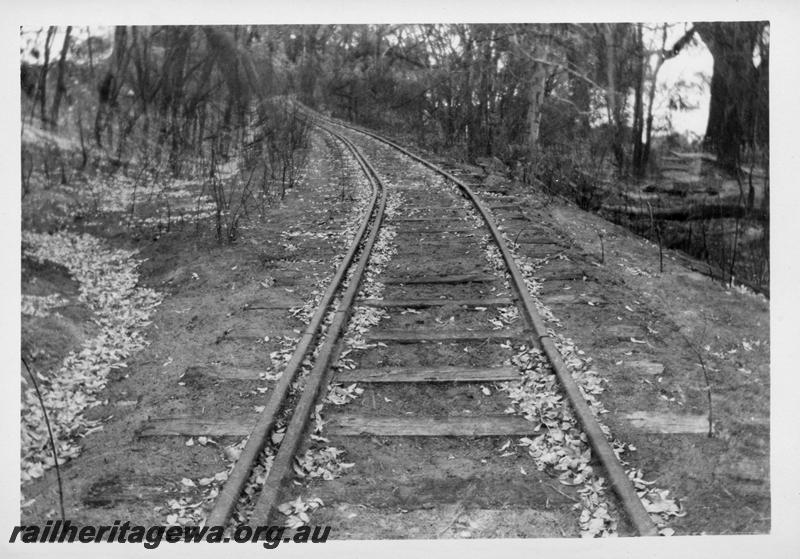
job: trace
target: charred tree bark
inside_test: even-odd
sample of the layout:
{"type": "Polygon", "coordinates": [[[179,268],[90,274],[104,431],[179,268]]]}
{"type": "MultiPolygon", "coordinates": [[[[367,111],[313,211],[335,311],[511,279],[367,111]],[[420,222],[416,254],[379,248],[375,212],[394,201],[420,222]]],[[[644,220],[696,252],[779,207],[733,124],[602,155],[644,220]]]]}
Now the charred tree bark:
{"type": "Polygon", "coordinates": [[[644,49],[642,33],[642,24],[638,23],[636,28],[635,35],[636,76],[634,106],[634,117],[632,133],[633,146],[632,163],[634,176],[640,177],[644,175],[647,161],[644,155],[643,132],[644,134],[644,110],[643,97],[645,85],[645,68],[644,49]]]}
{"type": "Polygon", "coordinates": [[[711,84],[711,96],[709,118],[705,136],[705,144],[716,152],[720,165],[734,172],[738,171],[741,147],[747,143],[752,144],[754,140],[753,127],[757,112],[759,92],[758,70],[753,61],[754,50],[767,23],[763,22],[704,22],[695,24],[696,30],[711,52],[714,62],[711,84]]]}
{"type": "MultiPolygon", "coordinates": [[[[578,121],[576,128],[576,132],[582,137],[586,137],[590,131],[590,125],[589,116],[591,108],[591,100],[590,87],[588,81],[571,73],[569,75],[571,95],[571,100],[578,111],[577,117],[578,121]]],[[[579,63],[585,55],[576,47],[571,45],[567,52],[567,62],[570,67],[578,67],[579,63]]]]}
{"type": "Polygon", "coordinates": [[[493,57],[494,30],[490,27],[482,28],[480,38],[483,42],[478,100],[479,104],[479,111],[475,122],[480,132],[477,136],[474,152],[481,156],[491,156],[493,150],[490,117],[491,111],[490,107],[494,82],[496,63],[493,57]]]}
{"type": "Polygon", "coordinates": [[[239,49],[235,39],[229,31],[223,28],[205,26],[203,30],[220,72],[223,76],[228,89],[238,121],[242,122],[253,94],[261,94],[258,90],[258,77],[254,66],[247,52],[239,49]]]}
{"type": "MultiPolygon", "coordinates": [[[[102,136],[104,129],[112,130],[108,121],[111,111],[116,107],[118,94],[122,85],[130,55],[128,47],[128,35],[126,26],[116,26],[114,34],[114,43],[111,66],[98,85],[98,107],[95,120],[94,131],[95,141],[98,147],[103,147],[102,136]]],[[[109,148],[111,148],[111,138],[109,138],[109,148]]]]}
{"type": "Polygon", "coordinates": [[[623,147],[624,125],[621,116],[621,109],[617,97],[617,82],[616,78],[617,60],[616,52],[617,48],[616,28],[615,24],[608,23],[603,25],[603,35],[605,43],[606,65],[606,97],[609,125],[611,132],[611,145],[618,171],[622,174],[625,163],[625,155],[623,147]]]}
{"type": "Polygon", "coordinates": [[[51,115],[50,120],[53,128],[57,128],[61,101],[63,96],[66,92],[65,78],[66,72],[66,60],[70,42],[72,26],[67,26],[58,64],[58,69],[56,89],[51,110],[51,115]]]}
{"type": "Polygon", "coordinates": [[[47,32],[44,47],[44,58],[40,74],[38,88],[38,96],[40,107],[40,118],[43,125],[48,124],[48,118],[46,110],[47,77],[49,69],[50,53],[57,27],[53,26],[49,26],[47,32]]]}
{"type": "Polygon", "coordinates": [[[184,99],[185,68],[191,39],[194,29],[188,26],[167,27],[167,39],[164,60],[161,75],[161,98],[159,106],[160,126],[158,141],[159,146],[169,144],[169,154],[168,158],[172,171],[177,174],[179,167],[179,158],[186,139],[181,129],[182,120],[185,116],[181,111],[184,99]]]}
{"type": "Polygon", "coordinates": [[[532,72],[529,96],[528,123],[528,145],[531,156],[535,158],[539,150],[539,139],[541,126],[542,112],[542,107],[544,103],[545,93],[545,84],[547,76],[547,68],[542,64],[534,62],[532,72]]]}

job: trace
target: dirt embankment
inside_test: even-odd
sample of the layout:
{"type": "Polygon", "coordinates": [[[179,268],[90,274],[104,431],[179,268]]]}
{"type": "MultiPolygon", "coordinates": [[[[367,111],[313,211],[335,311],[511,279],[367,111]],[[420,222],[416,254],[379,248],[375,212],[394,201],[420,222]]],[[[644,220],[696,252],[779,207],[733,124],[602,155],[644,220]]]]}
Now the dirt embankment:
{"type": "MultiPolygon", "coordinates": [[[[181,415],[219,417],[255,414],[281,370],[282,359],[298,336],[304,304],[324,288],[344,243],[356,196],[352,166],[346,165],[322,134],[313,135],[305,177],[281,199],[251,204],[239,227],[239,238],[233,243],[217,242],[213,218],[202,208],[193,218],[172,216],[169,230],[160,207],[154,204],[136,211],[137,221],[131,225],[130,197],[117,195],[114,202],[102,195],[112,188],[98,184],[98,211],[86,212],[85,200],[69,185],[57,193],[65,199],[62,211],[44,214],[28,223],[40,230],[61,229],[71,236],[89,232],[107,247],[137,251],[134,285],[153,289],[164,298],[148,324],[136,328],[148,346],[126,357],[123,366],[109,370],[96,404],[84,411],[84,417],[95,428],[72,431],[77,452],[62,466],[67,516],[77,522],[101,524],[113,517],[160,525],[171,514],[191,516],[196,511],[187,504],[204,501],[204,485],[196,481],[224,474],[230,463],[230,446],[240,441],[226,438],[190,443],[185,437],[168,437],[158,441],[141,439],[139,434],[148,419],[181,415]],[[182,479],[196,479],[194,487],[182,479]]],[[[77,298],[82,284],[63,266],[23,259],[23,294],[61,297],[45,316],[23,316],[23,355],[34,355],[33,368],[45,377],[52,375],[69,352],[81,352],[82,344],[103,332],[103,327],[94,323],[98,314],[77,298]]],[[[23,484],[23,519],[40,521],[58,516],[58,492],[54,468],[23,484]]],[[[43,193],[23,200],[25,214],[37,215],[36,204],[48,199],[43,193]]],[[[182,181],[180,196],[195,195],[199,184],[182,181]]],[[[54,385],[44,379],[41,386],[46,393],[54,385]]],[[[119,187],[125,177],[111,180],[119,187]]]]}

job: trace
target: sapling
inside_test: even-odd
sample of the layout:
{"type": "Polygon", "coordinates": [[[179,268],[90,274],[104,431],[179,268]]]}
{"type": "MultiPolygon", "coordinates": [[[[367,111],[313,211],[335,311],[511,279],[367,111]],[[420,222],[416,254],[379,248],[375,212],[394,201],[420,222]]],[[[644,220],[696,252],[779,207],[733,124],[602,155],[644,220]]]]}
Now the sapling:
{"type": "Polygon", "coordinates": [[[596,232],[599,238],[600,242],[601,250],[601,254],[600,263],[604,265],[604,241],[605,231],[606,230],[602,229],[596,232]]]}
{"type": "MultiPolygon", "coordinates": [[[[705,389],[707,400],[709,413],[708,414],[708,437],[713,438],[713,416],[712,393],[711,385],[707,369],[701,352],[682,331],[679,330],[679,332],[686,342],[688,346],[697,358],[702,369],[705,383],[705,389]]],[[[702,345],[706,333],[704,329],[703,335],[701,336],[699,344],[702,345]]]]}

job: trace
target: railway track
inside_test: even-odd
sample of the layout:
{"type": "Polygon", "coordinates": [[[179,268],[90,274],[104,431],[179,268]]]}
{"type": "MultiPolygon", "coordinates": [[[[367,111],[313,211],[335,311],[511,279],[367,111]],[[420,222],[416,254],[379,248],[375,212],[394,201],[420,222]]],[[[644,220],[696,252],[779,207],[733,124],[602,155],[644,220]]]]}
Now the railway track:
{"type": "MultiPolygon", "coordinates": [[[[373,133],[316,116],[315,123],[344,145],[356,159],[374,191],[369,208],[351,246],[249,436],[248,441],[206,520],[207,525],[277,523],[293,517],[303,522],[320,502],[327,504],[313,515],[315,524],[330,524],[340,537],[439,537],[446,534],[553,536],[579,534],[562,528],[584,503],[580,526],[606,522],[608,507],[618,511],[620,532],[655,536],[657,529],[544,324],[508,244],[488,209],[461,179],[373,133]],[[569,405],[554,394],[549,417],[534,418],[519,385],[534,389],[550,382],[556,377],[569,405]],[[560,436],[571,443],[554,459],[532,450],[539,443],[549,450],[560,436]],[[494,513],[459,527],[455,521],[470,506],[494,513]],[[405,528],[398,532],[396,515],[406,515],[405,528]],[[253,477],[259,475],[260,492],[252,495],[253,477]],[[602,490],[603,478],[608,481],[616,497],[602,490]],[[302,369],[313,354],[313,366],[302,369]],[[586,464],[589,447],[594,460],[586,464]]],[[[515,216],[519,206],[498,204],[492,209],[515,216]]],[[[551,254],[560,249],[557,239],[539,239],[551,254]]]]}

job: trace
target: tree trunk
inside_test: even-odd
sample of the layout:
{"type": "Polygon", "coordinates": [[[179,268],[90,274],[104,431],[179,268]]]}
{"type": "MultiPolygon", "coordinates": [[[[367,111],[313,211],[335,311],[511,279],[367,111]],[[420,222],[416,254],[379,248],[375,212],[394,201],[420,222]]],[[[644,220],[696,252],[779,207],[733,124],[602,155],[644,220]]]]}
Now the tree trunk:
{"type": "Polygon", "coordinates": [[[480,75],[479,98],[479,112],[476,121],[477,126],[480,132],[477,136],[477,140],[475,150],[476,154],[482,156],[488,156],[492,155],[492,136],[490,128],[489,107],[494,78],[495,67],[493,66],[492,47],[494,39],[494,31],[490,28],[488,29],[484,28],[481,37],[484,43],[483,46],[480,75]]]}
{"type": "Polygon", "coordinates": [[[529,58],[531,58],[530,81],[528,96],[527,127],[527,148],[532,161],[535,161],[540,149],[540,138],[542,111],[545,99],[548,68],[542,61],[546,61],[550,53],[550,37],[539,40],[527,41],[528,44],[519,45],[519,40],[515,34],[514,41],[517,46],[526,49],[530,48],[529,58]]]}
{"type": "Polygon", "coordinates": [[[633,152],[632,161],[634,175],[641,178],[644,174],[646,163],[643,154],[644,148],[643,143],[644,119],[643,98],[645,83],[645,70],[644,49],[642,33],[642,25],[641,23],[636,26],[635,42],[636,46],[635,62],[636,66],[637,76],[635,87],[634,112],[634,117],[632,133],[633,152]]]}
{"type": "Polygon", "coordinates": [[[694,24],[698,33],[711,52],[714,62],[711,84],[711,103],[705,139],[706,145],[715,150],[720,165],[734,172],[738,172],[741,146],[745,143],[753,144],[755,140],[753,123],[759,108],[758,70],[752,61],[754,51],[767,22],[707,22],[694,24]]]}
{"type": "Polygon", "coordinates": [[[622,146],[622,141],[623,133],[619,105],[617,101],[617,97],[615,73],[617,65],[616,56],[616,51],[615,24],[608,23],[603,25],[606,54],[606,96],[609,124],[611,131],[611,144],[618,172],[622,173],[624,166],[624,150],[622,146]]]}
{"type": "Polygon", "coordinates": [[[128,47],[127,28],[123,26],[116,26],[114,33],[114,44],[112,56],[112,64],[98,85],[98,107],[95,120],[94,132],[95,140],[98,147],[102,147],[102,134],[104,129],[109,130],[109,150],[113,139],[113,131],[109,119],[112,108],[116,107],[118,95],[123,82],[126,69],[130,56],[128,47]]]}
{"type": "Polygon", "coordinates": [[[544,102],[547,73],[546,67],[538,62],[534,62],[532,71],[529,98],[528,121],[528,146],[532,157],[535,157],[539,151],[539,139],[541,126],[542,108],[544,102]]]}
{"type": "Polygon", "coordinates": [[[174,173],[178,173],[180,156],[187,139],[181,128],[181,122],[186,116],[181,110],[184,100],[185,69],[191,38],[194,32],[194,28],[190,26],[167,27],[167,36],[164,60],[161,74],[162,94],[159,112],[161,127],[159,135],[158,145],[165,145],[169,142],[169,164],[174,173]]]}
{"type": "Polygon", "coordinates": [[[66,59],[70,42],[72,26],[67,26],[58,64],[57,85],[51,111],[51,125],[54,129],[58,127],[58,122],[61,99],[66,91],[65,79],[66,69],[66,59]]]}
{"type": "Polygon", "coordinates": [[[40,74],[39,85],[38,90],[40,106],[40,118],[43,125],[48,123],[46,108],[47,75],[49,70],[50,53],[55,34],[57,27],[50,26],[47,31],[44,48],[44,58],[40,74]]]}
{"type": "Polygon", "coordinates": [[[659,56],[656,66],[653,72],[652,79],[650,86],[645,129],[645,141],[643,155],[644,164],[646,165],[649,159],[651,148],[653,116],[653,109],[657,83],[657,76],[664,62],[663,56],[659,56]]]}
{"type": "MultiPolygon", "coordinates": [[[[571,73],[569,75],[571,96],[571,100],[579,112],[578,117],[577,134],[583,138],[588,137],[590,130],[589,116],[591,107],[591,100],[590,89],[588,81],[571,73]]],[[[579,63],[584,59],[586,53],[580,52],[578,48],[570,47],[567,52],[567,62],[570,67],[578,67],[579,63]]]]}
{"type": "Polygon", "coordinates": [[[472,99],[474,87],[475,63],[473,52],[475,47],[473,38],[470,33],[470,26],[466,25],[461,27],[461,39],[465,44],[462,62],[464,80],[462,86],[462,111],[460,126],[463,130],[463,136],[468,159],[474,160],[476,155],[473,149],[474,145],[474,137],[476,132],[474,124],[475,120],[474,116],[475,108],[472,99]]]}

